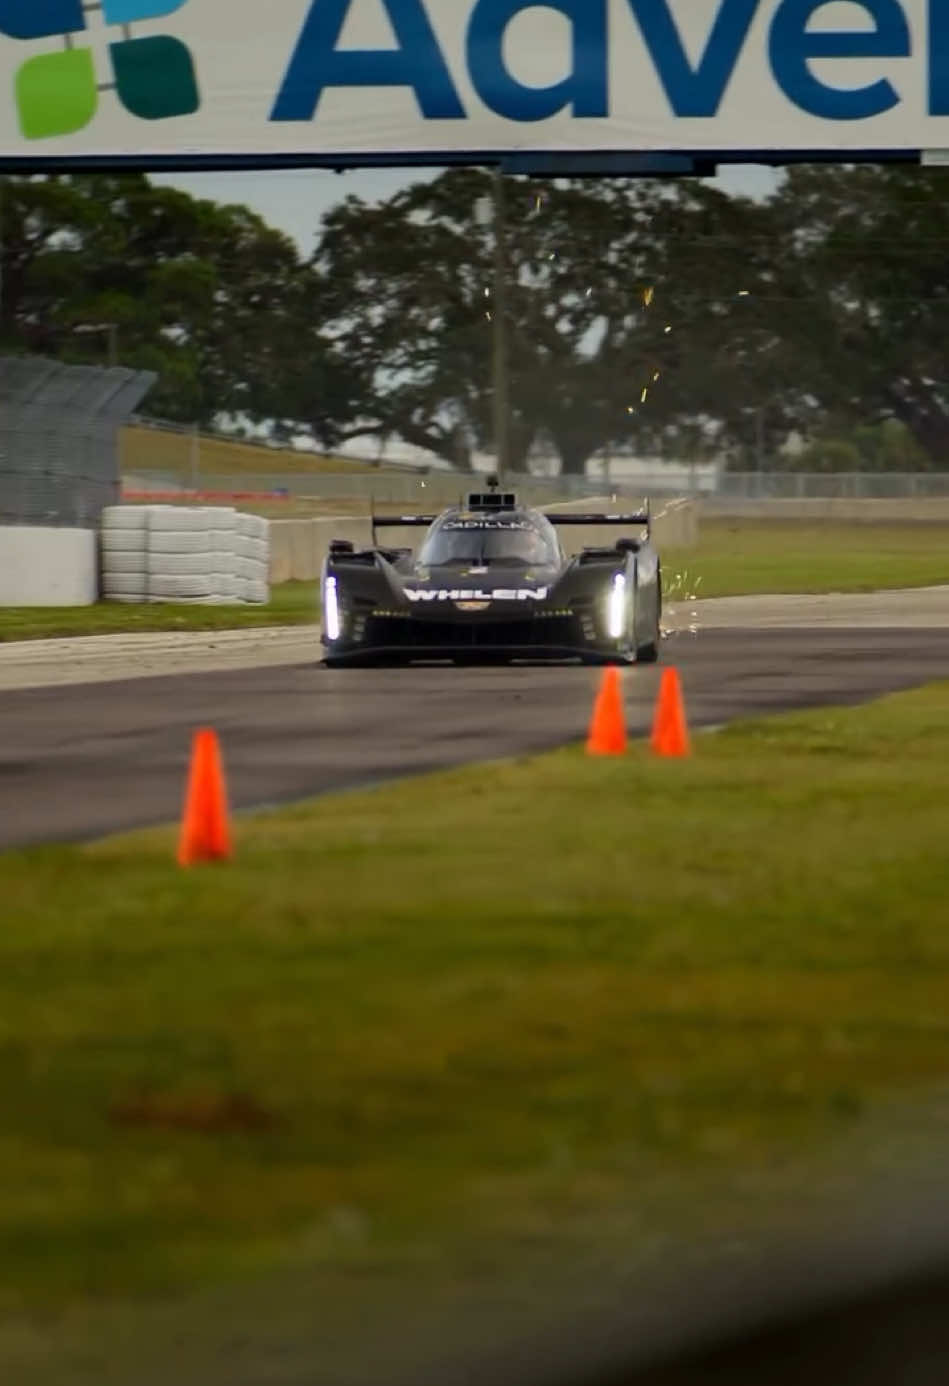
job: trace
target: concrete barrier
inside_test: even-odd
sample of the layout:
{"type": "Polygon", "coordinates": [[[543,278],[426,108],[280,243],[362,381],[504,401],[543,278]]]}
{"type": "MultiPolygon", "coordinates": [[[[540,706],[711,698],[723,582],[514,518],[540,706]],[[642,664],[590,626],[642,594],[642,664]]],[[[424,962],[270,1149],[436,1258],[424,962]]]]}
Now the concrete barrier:
{"type": "MultiPolygon", "coordinates": [[[[358,548],[368,548],[372,542],[371,524],[368,517],[343,516],[270,522],[271,549],[271,585],[286,581],[311,581],[319,577],[331,541],[335,539],[349,540],[358,548]]],[[[421,531],[411,531],[418,538],[421,531]]],[[[390,542],[388,530],[386,542],[390,542]]]]}
{"type": "Polygon", "coordinates": [[[22,527],[0,527],[0,606],[45,607],[75,607],[92,605],[98,600],[98,559],[96,533],[92,529],[22,527]]]}

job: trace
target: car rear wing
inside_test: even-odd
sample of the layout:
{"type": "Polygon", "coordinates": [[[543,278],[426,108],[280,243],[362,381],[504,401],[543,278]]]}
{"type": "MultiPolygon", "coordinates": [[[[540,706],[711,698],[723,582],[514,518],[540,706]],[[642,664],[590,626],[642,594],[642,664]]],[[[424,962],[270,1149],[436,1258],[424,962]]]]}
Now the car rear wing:
{"type": "Polygon", "coordinates": [[[579,526],[644,527],[651,535],[651,512],[647,509],[639,512],[597,513],[558,512],[545,511],[546,518],[552,523],[558,526],[579,526]]]}
{"type": "Polygon", "coordinates": [[[435,514],[428,514],[390,515],[380,516],[373,514],[371,520],[373,535],[373,545],[377,543],[376,529],[381,528],[429,528],[439,517],[435,514]]]}
{"type": "MultiPolygon", "coordinates": [[[[645,511],[608,513],[543,512],[550,522],[559,526],[589,527],[594,526],[646,527],[647,534],[651,533],[651,515],[648,507],[645,511]]],[[[429,528],[438,518],[437,514],[373,515],[371,519],[374,545],[376,541],[376,530],[380,528],[429,528]]]]}

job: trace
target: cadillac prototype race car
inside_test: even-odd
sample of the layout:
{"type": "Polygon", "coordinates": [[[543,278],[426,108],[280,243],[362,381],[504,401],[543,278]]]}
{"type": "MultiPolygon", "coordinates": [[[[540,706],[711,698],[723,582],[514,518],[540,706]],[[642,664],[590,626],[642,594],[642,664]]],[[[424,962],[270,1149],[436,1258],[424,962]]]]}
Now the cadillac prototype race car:
{"type": "Polygon", "coordinates": [[[322,585],[324,663],[330,665],[446,660],[463,663],[523,660],[577,660],[594,663],[652,662],[658,659],[662,602],[660,560],[650,541],[650,514],[548,514],[519,504],[515,495],[492,490],[436,515],[374,517],[373,548],[360,552],[348,541],[333,541],[324,567],[322,585]],[[629,528],[639,533],[603,547],[587,547],[573,557],[566,554],[557,531],[560,526],[629,528]],[[418,550],[380,547],[375,528],[425,527],[428,531],[418,550]]]}

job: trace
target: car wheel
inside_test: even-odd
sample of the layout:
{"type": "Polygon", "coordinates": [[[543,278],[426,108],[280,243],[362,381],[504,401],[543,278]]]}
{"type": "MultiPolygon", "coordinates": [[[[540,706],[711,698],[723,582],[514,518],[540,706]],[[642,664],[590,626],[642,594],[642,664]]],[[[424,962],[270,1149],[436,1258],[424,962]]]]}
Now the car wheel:
{"type": "Polygon", "coordinates": [[[653,640],[637,647],[636,658],[637,663],[654,663],[658,661],[661,641],[661,627],[657,618],[653,640]]]}
{"type": "Polygon", "coordinates": [[[661,568],[657,571],[656,590],[656,608],[654,632],[653,639],[645,644],[638,646],[636,656],[638,663],[654,663],[658,661],[661,644],[662,583],[661,568]]]}

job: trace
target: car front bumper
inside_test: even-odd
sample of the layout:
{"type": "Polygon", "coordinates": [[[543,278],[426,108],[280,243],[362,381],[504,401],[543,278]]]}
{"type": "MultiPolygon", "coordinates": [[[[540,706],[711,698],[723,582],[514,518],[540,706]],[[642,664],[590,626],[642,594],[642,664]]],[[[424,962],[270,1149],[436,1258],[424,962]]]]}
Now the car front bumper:
{"type": "Polygon", "coordinates": [[[516,620],[439,620],[398,616],[369,618],[348,637],[331,643],[322,637],[327,664],[384,662],[401,663],[446,661],[485,662],[512,661],[616,661],[624,656],[619,643],[605,638],[587,617],[573,615],[535,616],[516,620]]]}

